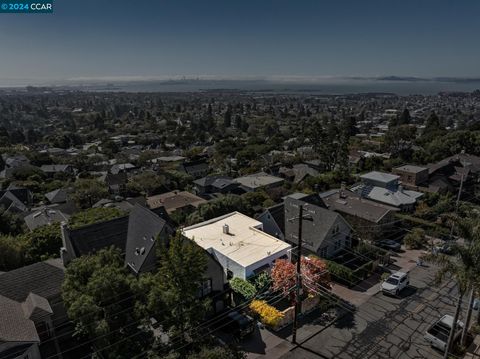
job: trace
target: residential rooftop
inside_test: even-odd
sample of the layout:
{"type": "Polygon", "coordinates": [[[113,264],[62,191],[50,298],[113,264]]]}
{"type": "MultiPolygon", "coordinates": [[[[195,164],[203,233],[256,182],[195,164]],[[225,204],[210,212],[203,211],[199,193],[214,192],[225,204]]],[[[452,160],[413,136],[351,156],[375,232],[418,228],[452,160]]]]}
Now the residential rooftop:
{"type": "Polygon", "coordinates": [[[257,173],[241,177],[235,179],[235,181],[239,183],[243,186],[254,189],[263,187],[278,183],[284,182],[284,179],[278,177],[272,176],[268,174],[263,172],[257,173]]]}
{"type": "Polygon", "coordinates": [[[395,170],[397,170],[412,173],[419,173],[428,169],[425,167],[418,166],[414,165],[403,165],[405,166],[400,166],[395,168],[395,170]]]}
{"type": "Polygon", "coordinates": [[[387,183],[398,179],[401,178],[397,175],[376,171],[371,171],[373,172],[370,172],[360,176],[361,179],[373,180],[376,181],[385,182],[387,183]]]}
{"type": "Polygon", "coordinates": [[[174,212],[176,210],[188,206],[198,207],[200,204],[207,203],[206,200],[186,191],[174,191],[158,195],[147,197],[147,203],[150,209],[154,209],[159,207],[164,206],[168,213],[174,212]]]}
{"type": "Polygon", "coordinates": [[[184,235],[188,238],[193,240],[200,246],[208,251],[212,249],[220,253],[244,267],[251,265],[275,253],[282,251],[291,247],[290,245],[262,231],[262,223],[252,218],[238,212],[232,212],[232,213],[182,229],[184,235]],[[224,227],[228,226],[228,231],[225,231],[224,227]]]}
{"type": "Polygon", "coordinates": [[[398,208],[393,207],[363,198],[354,192],[347,190],[343,190],[343,194],[340,194],[342,190],[336,189],[327,192],[321,193],[320,196],[329,209],[364,219],[373,222],[377,223],[387,214],[392,211],[398,211],[398,208]]]}

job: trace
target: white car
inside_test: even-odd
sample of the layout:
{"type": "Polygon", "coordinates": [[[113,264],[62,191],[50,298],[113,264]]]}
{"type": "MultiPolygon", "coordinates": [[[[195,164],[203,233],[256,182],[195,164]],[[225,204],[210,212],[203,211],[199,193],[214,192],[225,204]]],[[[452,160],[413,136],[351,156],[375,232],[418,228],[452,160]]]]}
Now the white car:
{"type": "MultiPolygon", "coordinates": [[[[446,350],[449,335],[451,330],[453,326],[454,318],[450,315],[445,315],[431,325],[427,330],[424,337],[426,341],[428,341],[432,347],[436,348],[442,351],[446,350]]],[[[455,342],[460,336],[464,325],[463,322],[457,320],[456,330],[453,338],[455,342]]]]}
{"type": "Polygon", "coordinates": [[[397,272],[390,275],[381,285],[381,289],[383,293],[385,293],[397,296],[401,291],[409,285],[409,278],[407,273],[401,272],[397,272]]]}

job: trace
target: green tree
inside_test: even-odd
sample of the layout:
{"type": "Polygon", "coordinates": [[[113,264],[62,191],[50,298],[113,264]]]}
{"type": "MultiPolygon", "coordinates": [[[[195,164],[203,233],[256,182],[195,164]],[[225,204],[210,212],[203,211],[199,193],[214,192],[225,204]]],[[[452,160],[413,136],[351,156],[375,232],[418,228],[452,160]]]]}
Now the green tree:
{"type": "Polygon", "coordinates": [[[411,232],[406,235],[404,239],[405,245],[410,249],[418,249],[422,248],[425,244],[425,232],[423,229],[419,228],[414,228],[411,232]]]}
{"type": "MultiPolygon", "coordinates": [[[[435,279],[437,285],[447,278],[454,278],[458,291],[458,299],[453,323],[457,323],[462,305],[463,298],[467,290],[472,287],[476,288],[480,288],[478,274],[480,270],[480,241],[476,230],[475,234],[468,246],[461,245],[457,243],[453,243],[451,247],[453,255],[451,256],[439,253],[434,253],[428,254],[423,257],[426,261],[433,263],[439,266],[435,279]]],[[[455,331],[451,329],[444,358],[447,358],[453,343],[453,335],[455,331]]],[[[461,230],[472,231],[471,226],[468,222],[461,224],[463,222],[455,218],[455,222],[459,225],[466,226],[461,230]]],[[[475,230],[480,228],[477,225],[475,230]]]]}
{"type": "Polygon", "coordinates": [[[165,182],[165,178],[153,172],[144,172],[132,177],[127,186],[129,192],[140,193],[144,195],[149,196],[156,194],[164,188],[165,182]]]}
{"type": "Polygon", "coordinates": [[[248,204],[245,199],[240,196],[230,194],[225,196],[218,198],[212,200],[207,203],[201,204],[193,213],[188,216],[187,221],[188,224],[193,224],[210,219],[236,211],[243,212],[241,213],[249,214],[249,208],[248,204]]]}
{"type": "Polygon", "coordinates": [[[59,223],[53,223],[53,224],[41,226],[36,228],[32,231],[22,236],[25,243],[25,260],[29,263],[34,263],[58,256],[60,255],[60,249],[62,246],[62,238],[59,223]]]}
{"type": "Polygon", "coordinates": [[[0,269],[3,271],[7,271],[15,269],[21,267],[25,264],[24,253],[24,246],[23,242],[19,241],[17,237],[12,236],[8,236],[2,235],[0,238],[0,269]]]}
{"type": "Polygon", "coordinates": [[[170,239],[169,248],[161,247],[159,251],[159,268],[155,274],[146,276],[142,279],[142,284],[148,293],[146,309],[149,313],[162,322],[162,329],[172,337],[177,338],[176,343],[194,342],[200,334],[195,330],[204,318],[211,301],[207,299],[199,299],[199,289],[204,280],[204,274],[207,268],[207,258],[205,252],[191,240],[186,239],[178,233],[170,239]]]}
{"type": "Polygon", "coordinates": [[[75,324],[75,334],[87,337],[94,342],[94,346],[103,358],[130,358],[142,352],[151,345],[151,337],[143,325],[145,321],[135,311],[136,294],[133,288],[134,278],[125,267],[123,257],[119,249],[110,248],[102,250],[94,255],[83,256],[74,260],[67,268],[64,282],[62,286],[62,295],[69,317],[75,324]]]}
{"type": "Polygon", "coordinates": [[[70,217],[68,223],[70,228],[73,229],[79,228],[90,224],[107,221],[116,218],[121,217],[126,215],[126,213],[118,208],[114,207],[100,207],[96,208],[90,208],[76,213],[70,217]]]}
{"type": "Polygon", "coordinates": [[[406,125],[411,123],[411,118],[409,110],[406,107],[402,112],[398,118],[398,125],[406,125]]]}
{"type": "Polygon", "coordinates": [[[23,219],[19,216],[10,212],[6,211],[3,206],[0,206],[0,234],[17,235],[24,232],[25,228],[25,224],[23,219]]]}
{"type": "Polygon", "coordinates": [[[78,179],[74,184],[73,198],[78,207],[83,208],[89,208],[98,201],[108,196],[108,190],[105,184],[93,179],[78,179]]]}

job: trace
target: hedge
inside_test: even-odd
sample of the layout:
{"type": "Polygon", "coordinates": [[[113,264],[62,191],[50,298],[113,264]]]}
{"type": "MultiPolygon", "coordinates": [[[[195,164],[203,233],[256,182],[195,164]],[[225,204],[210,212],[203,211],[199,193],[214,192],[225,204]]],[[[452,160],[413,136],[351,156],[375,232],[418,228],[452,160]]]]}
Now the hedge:
{"type": "Polygon", "coordinates": [[[243,301],[248,300],[254,297],[256,293],[256,289],[254,285],[247,281],[237,277],[236,277],[231,280],[230,281],[230,287],[232,288],[233,292],[238,294],[242,297],[243,301]]]}
{"type": "Polygon", "coordinates": [[[349,286],[353,284],[355,282],[354,277],[353,271],[349,268],[345,266],[335,262],[327,260],[326,262],[329,273],[334,280],[340,283],[341,283],[345,284],[349,286]]]}
{"type": "Polygon", "coordinates": [[[256,314],[260,317],[260,321],[264,324],[271,327],[275,327],[284,316],[284,314],[274,307],[270,305],[266,302],[262,300],[253,300],[250,305],[250,309],[256,314]]]}

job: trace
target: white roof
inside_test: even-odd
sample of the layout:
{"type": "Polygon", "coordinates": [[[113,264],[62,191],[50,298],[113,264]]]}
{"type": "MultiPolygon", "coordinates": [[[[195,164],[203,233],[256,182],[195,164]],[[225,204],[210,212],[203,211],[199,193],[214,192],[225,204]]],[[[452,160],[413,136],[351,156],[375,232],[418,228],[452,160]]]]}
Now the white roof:
{"type": "Polygon", "coordinates": [[[371,171],[373,172],[370,172],[360,176],[360,178],[365,179],[369,179],[377,181],[386,182],[391,182],[391,181],[399,179],[399,177],[400,176],[387,173],[375,171],[371,171]]]}
{"type": "Polygon", "coordinates": [[[259,173],[253,174],[242,177],[236,178],[235,181],[246,187],[251,188],[257,188],[267,186],[276,183],[283,182],[284,179],[266,174],[266,173],[261,172],[259,173]]]}
{"type": "Polygon", "coordinates": [[[290,245],[260,230],[262,223],[252,218],[237,212],[232,213],[182,229],[184,235],[188,238],[193,240],[200,246],[207,250],[213,249],[234,261],[244,267],[251,265],[278,252],[282,252],[292,247],[290,245]],[[229,230],[229,234],[223,233],[223,226],[228,224],[229,230]]]}
{"type": "Polygon", "coordinates": [[[409,190],[396,191],[394,192],[384,188],[380,187],[374,186],[370,191],[367,196],[370,199],[390,205],[397,207],[404,205],[409,205],[415,203],[417,199],[423,195],[423,193],[409,190]]]}

